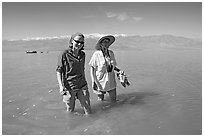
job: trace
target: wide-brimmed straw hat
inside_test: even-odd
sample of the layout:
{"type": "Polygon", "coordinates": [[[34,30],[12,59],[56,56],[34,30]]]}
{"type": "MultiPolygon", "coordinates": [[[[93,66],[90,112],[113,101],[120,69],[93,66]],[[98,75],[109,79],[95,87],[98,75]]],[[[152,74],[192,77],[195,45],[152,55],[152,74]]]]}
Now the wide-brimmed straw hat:
{"type": "Polygon", "coordinates": [[[102,37],[97,43],[95,47],[97,50],[101,49],[100,45],[104,39],[109,39],[110,40],[108,44],[109,47],[115,40],[115,37],[111,35],[107,35],[107,36],[102,37]]]}

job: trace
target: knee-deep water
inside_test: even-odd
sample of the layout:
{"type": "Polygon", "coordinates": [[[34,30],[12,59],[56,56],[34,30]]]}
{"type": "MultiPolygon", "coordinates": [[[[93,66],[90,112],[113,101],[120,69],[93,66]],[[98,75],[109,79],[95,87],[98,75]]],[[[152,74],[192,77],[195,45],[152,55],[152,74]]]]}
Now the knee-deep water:
{"type": "Polygon", "coordinates": [[[117,96],[118,102],[113,105],[109,103],[109,98],[107,93],[105,102],[98,102],[96,95],[92,93],[91,87],[90,70],[88,63],[94,51],[85,50],[86,54],[86,65],[85,69],[91,98],[91,105],[93,114],[88,117],[82,115],[83,111],[77,99],[75,110],[79,115],[70,114],[66,112],[66,108],[58,91],[59,90],[55,72],[59,52],[55,51],[33,54],[27,54],[23,52],[3,52],[2,59],[2,135],[16,135],[20,134],[33,135],[39,134],[50,135],[64,134],[83,135],[85,134],[96,135],[183,135],[202,134],[202,53],[201,49],[180,48],[156,48],[154,49],[132,50],[115,50],[115,54],[118,66],[127,74],[131,85],[126,88],[122,87],[117,79],[117,96]]]}

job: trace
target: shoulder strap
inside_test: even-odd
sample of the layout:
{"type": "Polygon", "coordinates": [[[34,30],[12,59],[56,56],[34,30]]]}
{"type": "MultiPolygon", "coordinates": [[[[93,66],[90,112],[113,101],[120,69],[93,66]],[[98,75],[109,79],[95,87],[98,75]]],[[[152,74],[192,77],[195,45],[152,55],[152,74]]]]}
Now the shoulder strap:
{"type": "MultiPolygon", "coordinates": [[[[105,60],[106,70],[109,68],[107,67],[109,67],[107,62],[105,56],[104,52],[101,50],[103,54],[104,60],[105,60]]],[[[110,59],[111,60],[109,52],[109,49],[108,51],[108,55],[110,59]]],[[[113,66],[111,64],[110,68],[111,66],[111,70],[113,66]]],[[[108,72],[108,71],[107,70],[107,72],[108,72]]]]}
{"type": "Polygon", "coordinates": [[[107,67],[107,62],[105,58],[105,54],[104,54],[103,50],[101,50],[105,61],[106,69],[107,67]]]}

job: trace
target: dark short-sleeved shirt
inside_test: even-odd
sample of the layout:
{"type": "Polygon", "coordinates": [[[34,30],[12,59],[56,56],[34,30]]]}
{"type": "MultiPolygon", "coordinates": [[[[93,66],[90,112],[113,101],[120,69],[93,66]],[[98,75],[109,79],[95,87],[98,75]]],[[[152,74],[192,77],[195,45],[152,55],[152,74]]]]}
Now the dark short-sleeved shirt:
{"type": "Polygon", "coordinates": [[[83,51],[79,51],[78,57],[73,56],[71,49],[69,49],[64,51],[59,55],[57,67],[56,71],[62,73],[63,79],[63,83],[66,88],[70,90],[75,90],[80,89],[86,85],[87,85],[87,82],[85,78],[85,73],[84,69],[85,61],[85,54],[83,51]]]}

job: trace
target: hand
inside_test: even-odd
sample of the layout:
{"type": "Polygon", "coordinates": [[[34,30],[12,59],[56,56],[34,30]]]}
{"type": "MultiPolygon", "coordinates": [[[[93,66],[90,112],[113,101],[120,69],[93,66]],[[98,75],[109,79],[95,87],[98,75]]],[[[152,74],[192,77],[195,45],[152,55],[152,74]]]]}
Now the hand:
{"type": "Polygon", "coordinates": [[[102,91],[102,87],[99,83],[98,85],[97,83],[98,91],[102,91]]]}
{"type": "Polygon", "coordinates": [[[119,72],[121,75],[125,75],[124,71],[120,70],[119,72]]]}
{"type": "Polygon", "coordinates": [[[97,90],[97,86],[95,82],[92,82],[92,89],[97,90]]]}
{"type": "Polygon", "coordinates": [[[98,87],[95,82],[92,82],[92,86],[93,90],[94,93],[100,95],[98,94],[102,94],[102,92],[100,92],[99,88],[98,90],[98,87]]]}
{"type": "Polygon", "coordinates": [[[60,91],[59,91],[61,95],[65,95],[67,91],[67,89],[65,87],[61,86],[60,87],[60,91]]]}
{"type": "Polygon", "coordinates": [[[92,82],[92,88],[95,90],[101,91],[102,90],[102,86],[98,83],[96,82],[92,82]]]}

